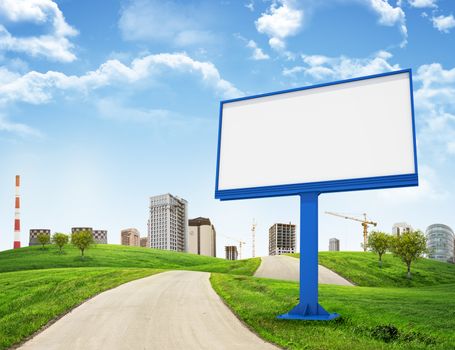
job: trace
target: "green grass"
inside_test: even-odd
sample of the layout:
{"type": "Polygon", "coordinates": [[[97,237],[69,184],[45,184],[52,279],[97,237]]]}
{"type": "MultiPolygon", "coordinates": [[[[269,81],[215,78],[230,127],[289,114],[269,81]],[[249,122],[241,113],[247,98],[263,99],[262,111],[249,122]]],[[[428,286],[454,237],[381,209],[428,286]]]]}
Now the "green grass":
{"type": "Polygon", "coordinates": [[[274,317],[290,310],[298,301],[298,283],[223,274],[212,274],[211,280],[212,286],[237,315],[252,329],[264,339],[290,349],[334,350],[395,349],[429,349],[446,350],[455,349],[455,284],[421,288],[389,288],[349,287],[320,285],[320,303],[330,312],[338,312],[342,317],[332,321],[322,322],[278,320],[274,317]],[[398,337],[390,341],[374,332],[375,327],[381,330],[383,325],[392,325],[399,330],[398,337]]]}
{"type": "Polygon", "coordinates": [[[0,349],[6,349],[31,335],[56,317],[66,312],[92,296],[126,282],[154,274],[160,270],[151,269],[129,268],[125,269],[115,268],[62,268],[56,269],[23,271],[0,273],[0,349]]]}
{"type": "MultiPolygon", "coordinates": [[[[383,267],[379,268],[377,254],[369,252],[319,252],[319,263],[324,266],[336,272],[340,275],[357,285],[361,286],[382,287],[416,287],[437,285],[444,284],[455,284],[455,265],[422,258],[411,264],[412,280],[406,278],[406,266],[400,259],[390,254],[383,255],[383,267]]],[[[300,254],[289,254],[298,258],[300,254]]]]}
{"type": "Polygon", "coordinates": [[[248,275],[252,275],[261,263],[259,258],[245,260],[231,261],[223,259],[190,254],[153,249],[115,245],[100,245],[87,249],[85,259],[81,260],[79,250],[70,245],[64,247],[64,254],[60,254],[55,246],[49,246],[44,250],[39,246],[28,247],[0,252],[0,272],[37,269],[80,267],[120,267],[172,269],[180,269],[248,275]]]}

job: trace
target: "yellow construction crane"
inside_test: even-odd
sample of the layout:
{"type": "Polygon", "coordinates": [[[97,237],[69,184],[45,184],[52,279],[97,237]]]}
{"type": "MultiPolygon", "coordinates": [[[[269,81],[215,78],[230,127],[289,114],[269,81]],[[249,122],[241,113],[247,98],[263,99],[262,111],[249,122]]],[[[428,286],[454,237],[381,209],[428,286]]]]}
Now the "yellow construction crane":
{"type": "Polygon", "coordinates": [[[243,245],[244,245],[247,243],[241,240],[220,234],[218,234],[224,237],[225,238],[236,241],[237,243],[238,241],[239,247],[239,260],[242,259],[242,249],[243,245]]]}
{"type": "Polygon", "coordinates": [[[363,214],[364,218],[362,219],[352,217],[332,212],[327,212],[327,211],[324,213],[331,215],[337,216],[342,218],[356,221],[360,222],[363,227],[363,237],[364,239],[363,248],[365,252],[367,248],[368,226],[370,225],[377,226],[377,223],[369,220],[367,218],[367,214],[365,213],[363,214]]]}

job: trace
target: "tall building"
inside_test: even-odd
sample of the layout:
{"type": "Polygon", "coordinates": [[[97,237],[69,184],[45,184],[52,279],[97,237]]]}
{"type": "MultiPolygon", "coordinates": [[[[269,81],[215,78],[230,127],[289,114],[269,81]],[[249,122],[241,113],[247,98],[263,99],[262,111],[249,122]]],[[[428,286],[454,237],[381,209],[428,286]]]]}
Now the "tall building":
{"type": "Polygon", "coordinates": [[[225,246],[225,252],[226,260],[237,260],[238,258],[238,253],[237,246],[225,246]]]}
{"type": "Polygon", "coordinates": [[[121,230],[121,245],[132,246],[140,246],[140,235],[139,231],[135,228],[129,228],[121,230]]]}
{"type": "Polygon", "coordinates": [[[329,251],[340,251],[340,241],[336,238],[331,238],[329,241],[329,251]]]}
{"type": "Polygon", "coordinates": [[[269,255],[279,255],[287,253],[295,253],[296,239],[296,226],[292,224],[275,223],[269,230],[269,255]]]}
{"type": "Polygon", "coordinates": [[[94,231],[92,227],[73,227],[71,230],[72,233],[83,231],[89,231],[92,235],[95,244],[107,244],[107,230],[95,230],[94,231]]]}
{"type": "Polygon", "coordinates": [[[429,249],[428,258],[437,260],[445,262],[454,262],[454,237],[455,235],[453,231],[449,226],[442,224],[433,224],[426,229],[427,247],[429,249]]]}
{"type": "Polygon", "coordinates": [[[199,218],[191,219],[188,222],[188,231],[187,252],[190,253],[201,255],[216,257],[216,232],[214,227],[208,218],[197,217],[199,218]]]}
{"type": "Polygon", "coordinates": [[[148,237],[141,237],[140,240],[140,247],[147,247],[149,246],[148,241],[148,237]]]}
{"type": "Polygon", "coordinates": [[[150,213],[148,223],[148,236],[151,248],[169,250],[183,252],[187,251],[187,236],[188,232],[187,201],[173,195],[167,194],[150,197],[150,213]]]}
{"type": "Polygon", "coordinates": [[[408,233],[412,231],[414,231],[413,230],[412,226],[404,222],[400,222],[402,223],[395,223],[392,228],[392,231],[393,235],[398,236],[399,236],[404,233],[408,233]]]}
{"type": "Polygon", "coordinates": [[[29,246],[40,245],[40,244],[38,240],[38,235],[43,234],[50,236],[51,234],[51,230],[49,229],[30,229],[29,232],[29,246]]]}

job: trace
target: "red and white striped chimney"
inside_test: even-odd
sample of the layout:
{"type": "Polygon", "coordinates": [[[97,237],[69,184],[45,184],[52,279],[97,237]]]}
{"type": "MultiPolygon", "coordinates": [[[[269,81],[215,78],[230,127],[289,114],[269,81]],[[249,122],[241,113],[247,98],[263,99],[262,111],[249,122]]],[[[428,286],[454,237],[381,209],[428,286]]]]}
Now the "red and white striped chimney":
{"type": "Polygon", "coordinates": [[[20,198],[19,194],[20,180],[20,175],[16,175],[16,183],[15,204],[15,211],[14,232],[14,249],[20,248],[21,247],[20,236],[20,198]]]}

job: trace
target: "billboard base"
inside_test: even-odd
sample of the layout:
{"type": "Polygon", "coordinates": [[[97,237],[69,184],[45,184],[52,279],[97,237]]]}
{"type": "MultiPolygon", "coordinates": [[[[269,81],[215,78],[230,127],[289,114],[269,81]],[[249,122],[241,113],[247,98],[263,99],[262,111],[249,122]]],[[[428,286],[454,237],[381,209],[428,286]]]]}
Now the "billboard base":
{"type": "Polygon", "coordinates": [[[299,304],[290,311],[288,313],[277,316],[278,319],[295,320],[307,320],[326,321],[334,319],[340,316],[339,314],[335,313],[329,313],[318,303],[316,310],[311,310],[312,308],[308,305],[303,305],[299,304]]]}

